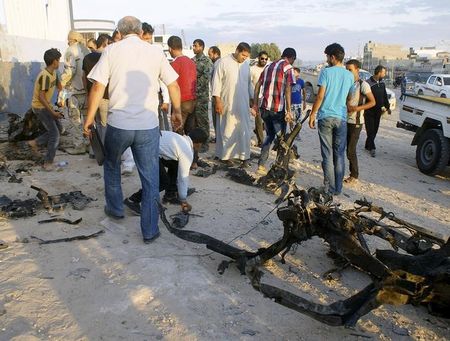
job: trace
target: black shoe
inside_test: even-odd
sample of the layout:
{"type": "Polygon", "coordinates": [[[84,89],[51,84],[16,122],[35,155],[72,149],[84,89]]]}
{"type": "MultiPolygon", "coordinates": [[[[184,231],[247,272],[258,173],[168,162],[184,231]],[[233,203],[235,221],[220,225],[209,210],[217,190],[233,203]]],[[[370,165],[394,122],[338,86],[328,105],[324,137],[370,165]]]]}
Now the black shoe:
{"type": "Polygon", "coordinates": [[[124,217],[123,215],[119,216],[115,215],[110,212],[109,211],[105,205],[104,209],[104,213],[109,217],[113,219],[119,220],[117,219],[123,219],[124,217]]]}
{"type": "Polygon", "coordinates": [[[165,194],[162,199],[163,203],[177,204],[181,204],[181,203],[176,194],[175,195],[169,194],[170,195],[165,194]]]}
{"type": "Polygon", "coordinates": [[[144,238],[143,240],[145,244],[149,244],[153,242],[158,238],[160,237],[160,232],[157,232],[153,237],[149,238],[144,238]]]}
{"type": "Polygon", "coordinates": [[[196,189],[194,188],[188,188],[187,192],[187,196],[189,196],[196,192],[196,189]]]}
{"type": "Polygon", "coordinates": [[[132,211],[136,214],[139,215],[141,214],[141,208],[140,203],[130,200],[130,198],[126,198],[123,203],[124,203],[125,207],[126,206],[132,211]]]}
{"type": "Polygon", "coordinates": [[[372,149],[371,151],[370,149],[370,153],[371,157],[375,157],[376,155],[376,153],[375,149],[372,149]]]}

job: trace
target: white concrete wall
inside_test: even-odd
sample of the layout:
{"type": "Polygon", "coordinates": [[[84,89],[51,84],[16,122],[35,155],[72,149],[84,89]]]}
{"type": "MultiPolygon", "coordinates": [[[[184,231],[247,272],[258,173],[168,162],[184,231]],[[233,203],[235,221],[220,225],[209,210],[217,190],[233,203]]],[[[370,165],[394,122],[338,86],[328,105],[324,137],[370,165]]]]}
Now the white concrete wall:
{"type": "Polygon", "coordinates": [[[67,34],[71,28],[71,21],[69,0],[0,0],[3,4],[7,33],[14,36],[19,36],[38,39],[43,39],[59,41],[65,41],[67,38],[67,34]]]}

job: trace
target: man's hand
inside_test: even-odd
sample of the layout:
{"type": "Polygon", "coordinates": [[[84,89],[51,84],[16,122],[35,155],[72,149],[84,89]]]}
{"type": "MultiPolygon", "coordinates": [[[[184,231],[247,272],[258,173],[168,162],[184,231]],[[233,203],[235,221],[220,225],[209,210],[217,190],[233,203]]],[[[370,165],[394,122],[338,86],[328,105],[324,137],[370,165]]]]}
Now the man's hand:
{"type": "Polygon", "coordinates": [[[186,202],[188,201],[183,201],[181,204],[181,208],[182,212],[188,213],[189,212],[192,210],[192,206],[188,203],[186,202]]]}
{"type": "Polygon", "coordinates": [[[315,129],[316,127],[315,128],[315,123],[316,113],[312,113],[312,111],[309,118],[309,126],[311,129],[315,129]]]}
{"type": "Polygon", "coordinates": [[[181,111],[179,108],[177,109],[174,108],[171,117],[171,121],[174,131],[177,131],[182,125],[182,116],[181,111]]]}
{"type": "Polygon", "coordinates": [[[161,105],[161,109],[160,107],[161,111],[163,111],[165,113],[167,113],[169,108],[169,103],[162,103],[161,105]]]}
{"type": "Polygon", "coordinates": [[[347,110],[349,113],[353,112],[358,111],[357,108],[357,106],[353,106],[349,105],[347,106],[347,110]]]}
{"type": "Polygon", "coordinates": [[[91,128],[94,122],[94,119],[90,120],[89,117],[87,117],[83,126],[83,136],[90,139],[91,137],[92,131],[91,133],[91,128]]]}
{"type": "Polygon", "coordinates": [[[223,103],[220,97],[215,97],[215,109],[217,114],[222,115],[223,113],[223,103]]]}
{"type": "Polygon", "coordinates": [[[285,116],[285,120],[288,124],[289,123],[293,122],[293,116],[291,111],[289,110],[290,111],[286,111],[285,116]]]}

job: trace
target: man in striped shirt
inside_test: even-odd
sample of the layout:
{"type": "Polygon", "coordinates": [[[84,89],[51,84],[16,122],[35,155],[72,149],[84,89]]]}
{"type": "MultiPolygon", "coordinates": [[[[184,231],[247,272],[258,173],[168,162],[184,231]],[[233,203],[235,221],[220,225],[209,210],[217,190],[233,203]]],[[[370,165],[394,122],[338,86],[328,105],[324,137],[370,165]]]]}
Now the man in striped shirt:
{"type": "Polygon", "coordinates": [[[265,124],[266,137],[262,145],[261,153],[258,165],[258,173],[265,176],[266,172],[265,164],[268,158],[271,144],[277,135],[283,135],[286,129],[287,123],[292,121],[291,106],[291,90],[292,86],[296,81],[292,65],[296,58],[296,51],[292,48],[286,48],[278,61],[275,61],[264,69],[255,87],[255,93],[254,98],[258,98],[261,88],[262,102],[258,108],[258,101],[254,102],[252,114],[256,115],[260,114],[265,124]]]}

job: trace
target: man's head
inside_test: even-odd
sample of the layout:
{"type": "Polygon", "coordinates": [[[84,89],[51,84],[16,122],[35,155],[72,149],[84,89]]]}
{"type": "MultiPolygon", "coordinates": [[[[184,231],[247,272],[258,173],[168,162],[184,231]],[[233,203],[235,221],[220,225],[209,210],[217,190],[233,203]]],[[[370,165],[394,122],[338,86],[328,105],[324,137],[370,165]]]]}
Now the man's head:
{"type": "Polygon", "coordinates": [[[91,52],[95,52],[97,50],[97,46],[96,41],[94,38],[90,38],[87,42],[87,46],[88,48],[91,52]]]}
{"type": "Polygon", "coordinates": [[[113,42],[117,42],[121,40],[122,38],[122,37],[119,31],[116,29],[113,33],[112,37],[113,41],[113,42]]]}
{"type": "Polygon", "coordinates": [[[120,33],[122,37],[123,37],[130,34],[134,34],[141,35],[142,29],[142,24],[140,20],[135,17],[131,16],[127,16],[121,19],[120,19],[117,25],[117,29],[120,33]]]}
{"type": "Polygon", "coordinates": [[[212,62],[214,63],[217,59],[221,58],[221,53],[220,49],[216,46],[211,46],[208,51],[208,55],[212,62]]]}
{"type": "Polygon", "coordinates": [[[181,38],[177,36],[170,36],[167,42],[167,43],[169,47],[169,51],[170,55],[174,58],[183,54],[182,53],[183,46],[181,38]]]}
{"type": "Polygon", "coordinates": [[[290,64],[293,64],[296,59],[296,53],[295,49],[291,48],[286,48],[283,52],[281,56],[281,58],[283,58],[287,60],[290,64]]]}
{"type": "Polygon", "coordinates": [[[374,73],[374,77],[378,79],[378,80],[382,80],[386,75],[386,68],[384,66],[380,65],[379,65],[375,68],[374,73]]]}
{"type": "Polygon", "coordinates": [[[71,30],[68,35],[67,39],[68,41],[68,45],[70,46],[74,44],[82,42],[84,39],[81,33],[77,32],[78,31],[71,30]]]}
{"type": "Polygon", "coordinates": [[[334,66],[342,63],[343,59],[344,59],[345,53],[344,49],[341,45],[337,43],[333,43],[333,44],[327,46],[325,49],[324,53],[325,53],[327,58],[327,62],[330,66],[334,66]]]}
{"type": "Polygon", "coordinates": [[[188,135],[191,139],[193,143],[194,152],[195,151],[199,151],[199,150],[203,144],[207,142],[208,137],[205,131],[199,128],[196,128],[191,131],[190,131],[188,135]]]}
{"type": "Polygon", "coordinates": [[[268,59],[268,55],[266,51],[260,51],[258,54],[258,66],[263,67],[267,64],[268,59]]]}
{"type": "Polygon", "coordinates": [[[56,70],[59,66],[59,61],[61,57],[61,53],[56,48],[52,48],[44,52],[44,61],[47,67],[52,67],[56,70]]]}
{"type": "Polygon", "coordinates": [[[142,40],[146,41],[147,42],[152,43],[153,41],[154,28],[149,24],[145,22],[143,23],[142,24],[142,34],[141,36],[142,40]]]}
{"type": "Polygon", "coordinates": [[[355,59],[349,59],[345,64],[348,71],[352,72],[352,73],[354,77],[355,81],[359,79],[359,71],[361,67],[361,62],[355,59]]]}
{"type": "Polygon", "coordinates": [[[294,67],[293,70],[294,70],[294,74],[296,79],[300,78],[300,69],[298,67],[294,67]]]}
{"type": "Polygon", "coordinates": [[[193,43],[193,52],[197,55],[203,53],[205,46],[205,44],[203,40],[201,39],[195,39],[193,43]]]}
{"type": "Polygon", "coordinates": [[[238,63],[242,63],[249,58],[251,51],[250,45],[249,44],[245,42],[240,42],[242,43],[239,43],[235,51],[234,56],[238,63]]]}
{"type": "Polygon", "coordinates": [[[113,42],[113,41],[112,37],[106,34],[100,34],[97,39],[96,42],[97,50],[98,52],[102,52],[106,46],[107,46],[113,42]]]}

